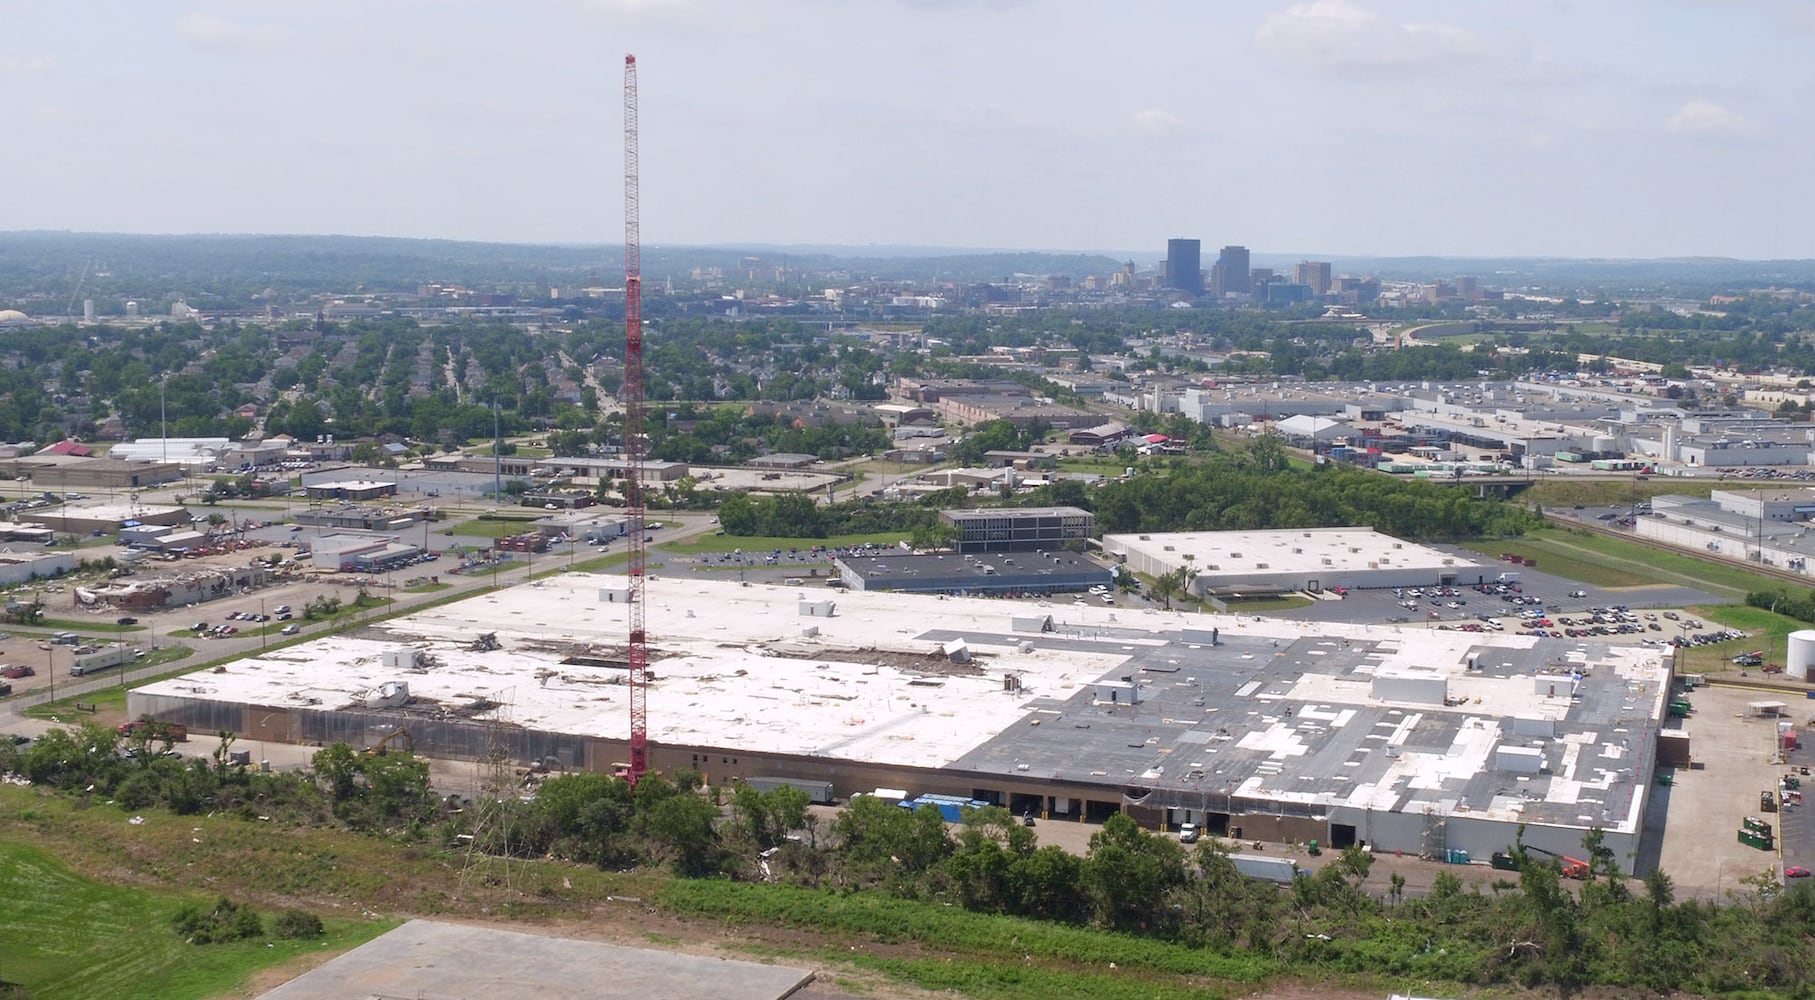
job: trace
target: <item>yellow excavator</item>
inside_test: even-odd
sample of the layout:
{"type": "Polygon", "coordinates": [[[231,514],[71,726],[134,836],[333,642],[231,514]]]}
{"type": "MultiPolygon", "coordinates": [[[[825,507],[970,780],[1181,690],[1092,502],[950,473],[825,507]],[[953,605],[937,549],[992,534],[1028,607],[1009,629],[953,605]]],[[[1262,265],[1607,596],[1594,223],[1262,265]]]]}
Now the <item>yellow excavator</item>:
{"type": "Polygon", "coordinates": [[[381,755],[386,753],[391,749],[393,744],[399,744],[396,748],[404,752],[413,752],[413,738],[407,728],[399,727],[387,733],[372,745],[366,748],[363,752],[368,755],[381,755]]]}

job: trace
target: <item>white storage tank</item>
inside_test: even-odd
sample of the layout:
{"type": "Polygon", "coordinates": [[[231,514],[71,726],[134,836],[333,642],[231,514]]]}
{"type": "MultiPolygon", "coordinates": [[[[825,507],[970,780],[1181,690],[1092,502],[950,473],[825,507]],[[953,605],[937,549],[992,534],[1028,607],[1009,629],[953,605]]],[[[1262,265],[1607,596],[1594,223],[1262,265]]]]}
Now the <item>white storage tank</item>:
{"type": "Polygon", "coordinates": [[[1815,671],[1815,642],[1815,629],[1805,629],[1790,633],[1787,641],[1786,676],[1800,680],[1808,680],[1815,671]]]}

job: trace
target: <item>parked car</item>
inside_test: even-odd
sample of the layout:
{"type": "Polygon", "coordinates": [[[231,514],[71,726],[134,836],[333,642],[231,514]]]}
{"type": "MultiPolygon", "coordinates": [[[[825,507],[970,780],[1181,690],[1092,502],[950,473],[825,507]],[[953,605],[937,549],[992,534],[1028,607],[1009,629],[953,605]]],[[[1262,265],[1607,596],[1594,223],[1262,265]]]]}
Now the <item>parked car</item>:
{"type": "Polygon", "coordinates": [[[116,624],[124,626],[134,625],[138,623],[138,618],[129,616],[124,616],[116,619],[116,624]]]}
{"type": "Polygon", "coordinates": [[[1811,869],[1807,867],[1798,865],[1789,865],[1784,870],[1784,875],[1788,878],[1802,878],[1811,876],[1811,869]]]}

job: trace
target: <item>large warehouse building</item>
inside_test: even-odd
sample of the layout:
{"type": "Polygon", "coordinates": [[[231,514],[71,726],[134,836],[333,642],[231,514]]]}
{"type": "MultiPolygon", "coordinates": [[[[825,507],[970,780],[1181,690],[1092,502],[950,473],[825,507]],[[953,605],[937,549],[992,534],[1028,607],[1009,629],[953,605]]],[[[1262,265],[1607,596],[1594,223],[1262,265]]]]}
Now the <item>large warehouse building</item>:
{"type": "MultiPolygon", "coordinates": [[[[1585,829],[1598,826],[1623,864],[1637,848],[1670,676],[1661,654],[1647,647],[1362,625],[1305,625],[1257,618],[893,594],[843,593],[666,577],[649,581],[651,766],[699,769],[712,781],[781,776],[831,783],[840,798],[877,787],[965,795],[1056,818],[1100,820],[1120,809],[1151,826],[1193,822],[1243,838],[1366,842],[1384,851],[1488,853],[1507,847],[1522,823],[1527,844],[1576,853],[1585,829]]],[[[570,767],[610,770],[627,756],[623,578],[570,574],[321,640],[132,691],[128,710],[263,739],[367,745],[402,724],[421,753],[477,757],[502,744],[518,762],[553,757],[570,767]]]]}
{"type": "Polygon", "coordinates": [[[1134,572],[1156,577],[1184,568],[1190,576],[1190,591],[1198,597],[1230,597],[1274,592],[1307,591],[1314,593],[1335,588],[1373,588],[1473,584],[1499,573],[1467,558],[1394,538],[1369,528],[1349,527],[1255,531],[1186,532],[1106,535],[1102,542],[1105,554],[1125,562],[1134,572]]]}

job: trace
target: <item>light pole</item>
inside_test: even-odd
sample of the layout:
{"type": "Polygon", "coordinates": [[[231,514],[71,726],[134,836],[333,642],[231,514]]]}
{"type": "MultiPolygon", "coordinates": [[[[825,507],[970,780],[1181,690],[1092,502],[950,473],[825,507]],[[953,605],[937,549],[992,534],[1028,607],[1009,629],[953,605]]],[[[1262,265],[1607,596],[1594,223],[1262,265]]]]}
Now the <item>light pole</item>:
{"type": "Polygon", "coordinates": [[[267,619],[265,613],[265,601],[262,596],[259,600],[260,612],[260,625],[261,653],[267,649],[267,619]]]}

